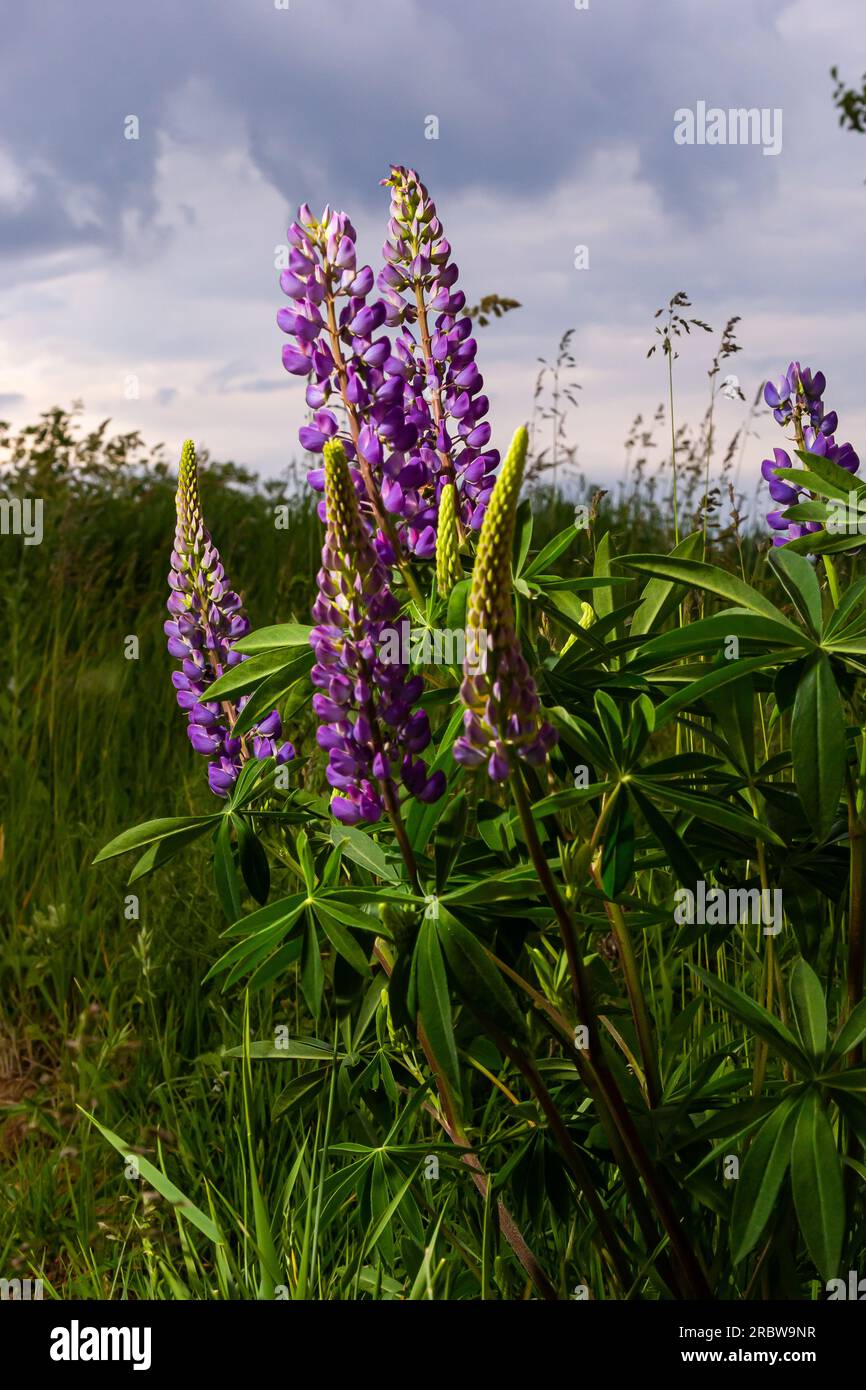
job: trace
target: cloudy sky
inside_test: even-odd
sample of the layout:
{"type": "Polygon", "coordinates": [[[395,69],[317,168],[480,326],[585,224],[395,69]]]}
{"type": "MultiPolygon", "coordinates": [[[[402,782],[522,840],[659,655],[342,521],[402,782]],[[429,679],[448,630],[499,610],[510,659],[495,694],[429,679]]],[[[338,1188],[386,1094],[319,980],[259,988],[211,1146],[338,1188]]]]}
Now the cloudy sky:
{"type": "MultiPolygon", "coordinates": [[[[378,182],[392,161],[417,167],[436,199],[470,304],[491,291],[518,298],[524,307],[480,332],[479,360],[491,400],[496,443],[530,414],[536,362],[572,326],[581,392],[573,429],[583,470],[600,482],[618,477],[627,425],[638,411],[650,416],[664,393],[663,362],[646,358],[656,309],[681,288],[716,331],[735,313],[744,350],[732,365],[747,396],[794,357],[825,370],[843,438],[866,450],[864,299],[866,295],[866,139],[838,129],[828,68],[836,62],[853,86],[866,67],[862,0],[745,0],[711,5],[701,0],[507,0],[287,0],[105,0],[3,0],[0,99],[0,416],[22,424],[48,406],[81,398],[91,419],[105,416],[175,450],[188,434],[223,457],[275,473],[297,454],[296,431],[304,417],[303,386],[281,369],[275,253],[299,201],[347,209],[358,229],[364,258],[377,267],[388,203],[378,182]],[[782,151],[767,157],[759,145],[677,144],[674,112],[709,107],[781,111],[782,151]],[[588,269],[575,269],[575,247],[587,247],[588,269]]],[[[678,413],[696,420],[705,407],[712,340],[702,334],[687,343],[677,364],[678,413]]],[[[740,424],[745,407],[724,399],[718,407],[723,434],[740,424]]],[[[748,452],[755,468],[776,434],[770,421],[748,452]]]]}

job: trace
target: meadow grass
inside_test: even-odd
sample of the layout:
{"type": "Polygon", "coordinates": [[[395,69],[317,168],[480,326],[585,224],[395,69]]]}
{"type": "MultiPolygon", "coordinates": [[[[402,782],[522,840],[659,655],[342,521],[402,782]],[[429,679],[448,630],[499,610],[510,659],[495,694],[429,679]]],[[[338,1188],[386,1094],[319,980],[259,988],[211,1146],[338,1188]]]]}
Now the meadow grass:
{"type": "MultiPolygon", "coordinates": [[[[122,864],[92,865],[94,854],[121,829],[156,815],[188,815],[210,808],[211,797],[173,700],[161,626],[173,517],[173,485],[163,465],[131,448],[103,470],[60,467],[56,428],[26,481],[46,499],[45,543],[28,549],[15,537],[1,542],[5,658],[0,703],[4,732],[0,906],[0,1187],[0,1274],[42,1277],[48,1295],[67,1298],[223,1298],[229,1297],[522,1298],[532,1287],[503,1240],[495,1206],[503,1187],[480,1198],[434,1121],[400,1080],[421,1076],[424,1062],[406,1042],[396,1046],[402,1073],[382,1073],[359,1107],[348,1067],[243,1056],[246,1041],[270,1036],[287,1019],[295,1036],[318,1037],[356,1067],[365,1045],[326,1008],[314,1030],[294,968],[247,1001],[241,988],[201,982],[220,951],[223,929],[207,851],[201,844],[131,890],[122,864]],[[352,1144],[381,1145],[381,1163],[359,1197],[369,1218],[360,1228],[344,1215],[346,1161],[352,1144]],[[440,1158],[444,1180],[433,1202],[415,1179],[430,1154],[440,1158]],[[142,1157],[139,1182],[89,1116],[142,1157]],[[166,1179],[192,1204],[179,1220],[166,1179]],[[411,1182],[417,1220],[396,1202],[411,1182]],[[130,636],[138,638],[138,659],[124,655],[130,636]]],[[[256,488],[241,471],[216,466],[203,474],[209,520],[256,627],[309,615],[321,532],[309,499],[294,497],[287,531],[272,524],[279,487],[256,488]]],[[[482,1038],[466,1055],[484,1114],[478,1151],[502,1164],[516,1132],[530,1137],[510,1199],[560,1297],[569,1297],[574,1268],[593,1269],[598,1259],[544,1144],[533,1142],[536,1112],[507,1089],[482,1038]]],[[[621,551],[668,551],[672,542],[667,492],[636,469],[617,494],[593,502],[621,551]]],[[[690,961],[710,965],[709,946],[669,959],[659,935],[647,934],[655,966],[647,975],[659,1037],[671,1030],[690,961]]],[[[753,578],[760,552],[754,539],[715,525],[715,562],[753,578]]],[[[575,503],[542,480],[535,495],[537,545],[567,526],[575,503]]],[[[701,1044],[689,1062],[731,1036],[730,1024],[701,1005],[701,1044]]],[[[680,477],[680,516],[694,500],[703,456],[696,448],[691,493],[687,462],[680,477]]],[[[761,970],[745,949],[726,963],[756,990],[761,970]]],[[[375,991],[360,1011],[368,1023],[379,1000],[375,991]]],[[[111,456],[99,440],[90,460],[111,456]]],[[[547,1058],[548,1080],[562,1066],[547,1058]]]]}

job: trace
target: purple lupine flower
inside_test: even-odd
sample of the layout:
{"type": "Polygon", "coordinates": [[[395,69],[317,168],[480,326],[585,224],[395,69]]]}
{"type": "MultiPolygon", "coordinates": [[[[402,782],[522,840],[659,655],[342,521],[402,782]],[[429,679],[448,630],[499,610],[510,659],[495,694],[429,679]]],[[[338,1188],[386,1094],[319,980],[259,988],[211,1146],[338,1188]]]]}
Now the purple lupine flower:
{"type": "MultiPolygon", "coordinates": [[[[388,309],[381,299],[369,300],[375,281],[371,266],[357,267],[356,232],[347,215],[326,207],[318,221],[304,204],[288,230],[289,264],[279,277],[282,290],[294,303],[278,312],[277,322],[294,341],[283,348],[283,364],[290,373],[307,378],[306,401],[312,412],[311,421],[298,432],[303,449],[321,455],[328,441],[340,437],[363,513],[378,524],[377,548],[387,563],[393,563],[400,541],[381,486],[393,452],[414,445],[417,431],[405,425],[402,408],[402,364],[393,358],[391,340],[381,332],[388,309]]],[[[318,493],[325,492],[324,468],[310,470],[306,479],[318,493]]],[[[320,519],[326,520],[324,500],[318,506],[320,519]]]]}
{"type": "Polygon", "coordinates": [[[246,658],[232,646],[251,630],[239,596],[230,588],[217,549],[204,525],[198,489],[196,456],[193,442],[187,439],[182,448],[176,497],[176,532],[168,580],[171,590],[168,602],[169,619],[164,625],[169,653],[181,661],[181,669],[171,674],[179,705],[188,715],[188,736],[195,751],[209,757],[208,782],[215,795],[226,796],[231,789],[249,751],[248,742],[251,737],[255,758],[274,756],[279,764],[294,758],[292,743],[283,742],[280,715],[275,709],[245,738],[234,737],[233,729],[247,696],[234,702],[200,700],[217,678],[246,658]]]}
{"type": "Polygon", "coordinates": [[[382,253],[386,262],[377,283],[388,306],[388,324],[400,330],[393,354],[402,367],[404,419],[418,431],[415,445],[394,460],[388,472],[386,505],[406,518],[412,552],[428,558],[435,553],[438,501],[447,482],[456,484],[459,521],[468,528],[480,530],[500,454],[489,446],[491,430],[486,418],[490,404],[475,360],[477,349],[462,290],[455,288],[459,273],[429,193],[415,171],[393,165],[383,184],[391,189],[389,229],[382,253]]]}
{"type": "MultiPolygon", "coordinates": [[[[826,412],[823,400],[826,379],[823,373],[801,368],[799,362],[791,362],[780,383],[766,382],[763,396],[779,425],[793,425],[798,448],[827,458],[853,474],[859,467],[859,458],[850,443],[836,444],[834,437],[838,424],[836,411],[826,412]]],[[[822,529],[821,523],[816,521],[802,523],[790,522],[782,515],[783,511],[803,499],[810,500],[811,493],[775,476],[774,469],[795,467],[785,449],[773,448],[773,459],[765,459],[761,465],[762,476],[768,481],[771,499],[781,505],[767,514],[767,522],[774,531],[773,544],[778,546],[822,529]]]]}
{"type": "Polygon", "coordinates": [[[477,767],[486,762],[487,775],[495,782],[505,781],[511,771],[513,755],[534,766],[542,765],[557,741],[556,730],[542,718],[536,686],[522,653],[515,627],[511,568],[516,512],[528,445],[527,429],[518,429],[499,474],[481,532],[467,606],[467,632],[473,635],[473,654],[466,659],[460,696],[465,706],[464,733],[454,742],[453,757],[465,766],[477,767]],[[478,648],[483,644],[484,661],[477,662],[478,648]]]}
{"type": "Polygon", "coordinates": [[[426,712],[414,708],[424,684],[400,659],[394,622],[401,610],[389,584],[389,574],[373,544],[362,517],[342,442],[334,439],[325,445],[326,533],[310,640],[317,659],[310,678],[317,690],[312,706],[320,722],[316,740],[328,753],[327,779],[333,790],[330,810],[344,824],[379,821],[384,811],[395,812],[398,805],[398,780],[408,792],[423,801],[436,801],[446,789],[442,772],[430,774],[419,755],[431,740],[426,712]]]}

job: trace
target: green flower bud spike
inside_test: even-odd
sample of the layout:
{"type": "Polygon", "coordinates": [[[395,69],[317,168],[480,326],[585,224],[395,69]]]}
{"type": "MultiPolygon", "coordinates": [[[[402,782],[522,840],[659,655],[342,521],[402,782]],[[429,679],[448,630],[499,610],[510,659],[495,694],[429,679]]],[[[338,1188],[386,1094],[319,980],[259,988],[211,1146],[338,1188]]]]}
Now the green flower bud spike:
{"type": "Polygon", "coordinates": [[[532,765],[541,766],[556,741],[556,731],[540,718],[540,701],[517,637],[513,605],[511,563],[518,501],[528,447],[527,429],[518,429],[498,477],[485,516],[475,562],[467,609],[467,641],[461,697],[465,705],[464,734],[454,742],[454,758],[470,768],[486,761],[488,776],[499,783],[508,778],[513,754],[532,765]]]}
{"type": "Polygon", "coordinates": [[[459,535],[456,505],[456,490],[454,484],[449,482],[444,486],[440,497],[436,554],[436,580],[438,595],[446,600],[454,587],[463,577],[459,556],[459,535]]]}

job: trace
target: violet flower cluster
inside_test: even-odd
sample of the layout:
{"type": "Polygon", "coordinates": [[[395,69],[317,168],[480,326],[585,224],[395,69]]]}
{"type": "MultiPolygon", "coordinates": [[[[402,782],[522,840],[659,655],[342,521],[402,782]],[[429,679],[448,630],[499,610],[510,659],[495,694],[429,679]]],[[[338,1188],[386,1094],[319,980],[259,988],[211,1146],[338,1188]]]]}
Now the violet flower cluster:
{"type": "Polygon", "coordinates": [[[246,659],[232,645],[251,631],[238,594],[231,589],[217,550],[204,524],[199,496],[194,444],[188,440],[182,449],[176,498],[176,531],[168,581],[171,591],[167,606],[171,618],[164,624],[169,654],[181,661],[181,669],[171,675],[179,706],[188,714],[188,736],[194,749],[209,758],[208,779],[211,790],[218,796],[228,795],[252,746],[252,755],[261,760],[273,755],[279,765],[294,758],[293,744],[281,741],[282,727],[279,712],[273,709],[245,738],[234,737],[233,728],[248,698],[243,696],[236,702],[200,699],[221,675],[246,659]]]}
{"type": "Polygon", "coordinates": [[[436,801],[446,789],[443,772],[430,773],[418,754],[429,744],[431,734],[426,712],[414,708],[424,684],[405,664],[383,660],[384,641],[401,609],[390,587],[388,573],[372,542],[360,512],[344,449],[337,439],[325,444],[326,532],[310,639],[317,659],[310,678],[317,689],[312,705],[320,723],[316,740],[328,753],[327,779],[332,788],[331,813],[344,824],[379,821],[384,811],[396,812],[399,803],[398,778],[407,792],[425,802],[436,801]]]}
{"type": "MultiPolygon", "coordinates": [[[[767,382],[763,396],[779,425],[793,427],[798,448],[825,457],[853,474],[859,467],[859,458],[850,443],[836,444],[834,437],[838,424],[837,412],[825,410],[823,399],[826,382],[824,374],[801,368],[799,363],[792,362],[780,383],[767,382]]],[[[780,506],[767,513],[767,521],[774,532],[773,543],[776,547],[822,529],[819,521],[789,522],[781,512],[812,494],[789,481],[776,478],[774,470],[795,467],[789,455],[784,449],[774,448],[773,459],[765,459],[761,466],[762,475],[768,483],[771,499],[780,506]]]]}
{"type": "MultiPolygon", "coordinates": [[[[300,443],[309,452],[321,453],[327,441],[340,435],[363,512],[378,525],[376,548],[387,564],[395,562],[394,545],[422,559],[435,555],[439,496],[446,481],[457,484],[460,524],[479,529],[500,455],[489,447],[488,401],[475,360],[477,348],[462,292],[454,288],[458,272],[429,195],[414,172],[394,166],[387,181],[392,190],[389,235],[384,250],[386,264],[377,281],[383,297],[370,298],[375,280],[370,266],[358,268],[355,230],[346,214],[326,207],[318,221],[304,204],[288,231],[289,259],[279,283],[294,305],[278,311],[278,325],[293,340],[283,348],[283,364],[291,374],[307,378],[306,400],[314,415],[299,432],[300,443]],[[382,328],[398,329],[394,343],[382,328]]],[[[324,469],[313,469],[307,479],[318,492],[324,491],[324,469]]]]}
{"type": "Polygon", "coordinates": [[[386,481],[388,507],[400,511],[408,505],[420,538],[415,552],[431,556],[435,547],[436,509],[442,487],[449,481],[455,483],[461,524],[479,531],[492,490],[500,453],[490,448],[489,399],[483,392],[483,378],[476,363],[477,347],[469,317],[464,314],[465,294],[455,287],[459,274],[431,196],[415,171],[394,165],[383,185],[391,189],[389,232],[382,251],[386,263],[377,281],[388,307],[388,324],[400,329],[394,353],[405,365],[404,417],[418,428],[418,442],[407,469],[386,481]]]}

